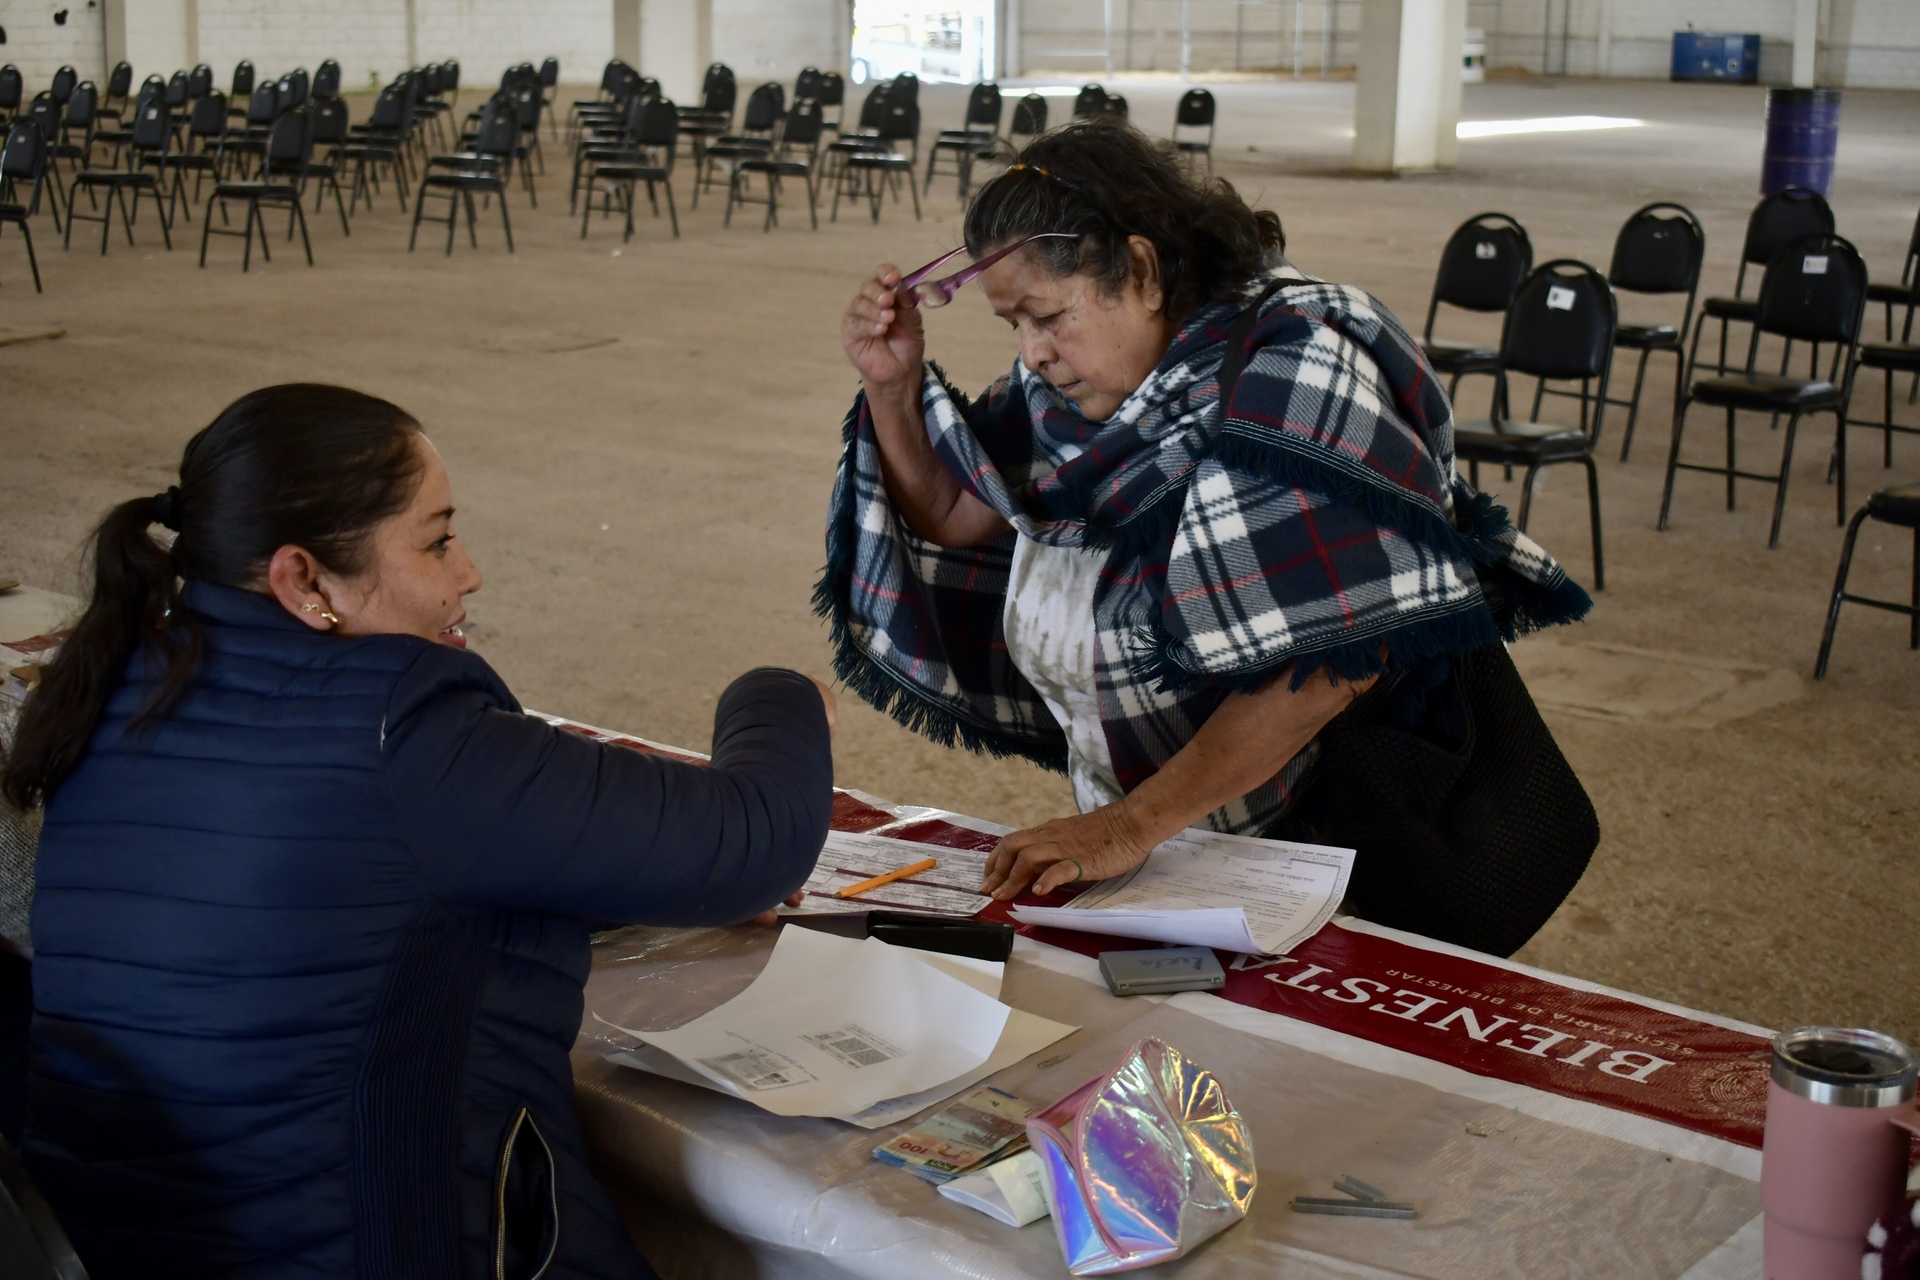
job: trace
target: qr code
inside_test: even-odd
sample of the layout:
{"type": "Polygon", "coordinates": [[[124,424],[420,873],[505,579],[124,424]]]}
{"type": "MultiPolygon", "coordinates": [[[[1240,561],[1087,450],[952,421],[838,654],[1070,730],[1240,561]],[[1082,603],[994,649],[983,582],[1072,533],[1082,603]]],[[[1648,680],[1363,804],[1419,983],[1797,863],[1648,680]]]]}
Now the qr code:
{"type": "Polygon", "coordinates": [[[809,1081],[814,1077],[781,1055],[758,1049],[746,1049],[726,1055],[698,1060],[700,1065],[735,1082],[744,1088],[757,1091],[778,1089],[809,1081]]]}
{"type": "Polygon", "coordinates": [[[847,1025],[830,1031],[802,1036],[804,1040],[853,1068],[864,1068],[903,1056],[904,1051],[857,1023],[847,1025]]]}

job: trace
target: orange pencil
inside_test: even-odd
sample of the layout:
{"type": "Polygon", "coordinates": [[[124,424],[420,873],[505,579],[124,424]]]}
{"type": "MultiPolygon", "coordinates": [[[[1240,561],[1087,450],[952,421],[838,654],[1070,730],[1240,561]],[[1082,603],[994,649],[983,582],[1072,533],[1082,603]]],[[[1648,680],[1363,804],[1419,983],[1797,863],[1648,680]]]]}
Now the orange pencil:
{"type": "Polygon", "coordinates": [[[835,896],[841,898],[850,898],[890,883],[934,869],[937,865],[937,859],[930,857],[923,860],[842,888],[836,891],[835,896]]]}

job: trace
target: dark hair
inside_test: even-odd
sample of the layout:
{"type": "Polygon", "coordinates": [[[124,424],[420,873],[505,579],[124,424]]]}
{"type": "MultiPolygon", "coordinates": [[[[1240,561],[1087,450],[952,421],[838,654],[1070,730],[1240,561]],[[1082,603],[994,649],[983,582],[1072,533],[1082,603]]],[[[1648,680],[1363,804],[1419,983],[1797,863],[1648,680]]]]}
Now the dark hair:
{"type": "Polygon", "coordinates": [[[1069,232],[1079,238],[1040,240],[1026,250],[1057,275],[1088,274],[1108,293],[1119,292],[1130,272],[1129,236],[1142,235],[1156,247],[1168,315],[1181,321],[1204,304],[1237,300],[1264,269],[1269,256],[1285,251],[1284,233],[1277,213],[1251,209],[1227,181],[1198,175],[1169,141],[1152,139],[1111,116],[1079,120],[1037,138],[1018,154],[1015,164],[983,186],[972,199],[965,220],[965,243],[975,259],[1018,239],[1043,232],[1069,232]]]}
{"type": "Polygon", "coordinates": [[[44,802],[82,759],[108,699],[137,651],[145,652],[149,676],[163,671],[158,688],[131,724],[135,727],[162,719],[185,692],[198,665],[204,640],[194,614],[179,601],[182,579],[256,590],[273,554],[283,545],[300,545],[332,572],[350,576],[366,569],[373,526],[406,508],[417,491],[421,471],[415,419],[391,403],[343,387],[293,383],[255,391],[233,403],[185,446],[177,488],[118,504],[91,535],[94,584],[86,609],[22,708],[14,744],[6,754],[0,792],[20,809],[44,802]],[[156,522],[178,530],[171,547],[163,547],[149,531],[156,522]]]}

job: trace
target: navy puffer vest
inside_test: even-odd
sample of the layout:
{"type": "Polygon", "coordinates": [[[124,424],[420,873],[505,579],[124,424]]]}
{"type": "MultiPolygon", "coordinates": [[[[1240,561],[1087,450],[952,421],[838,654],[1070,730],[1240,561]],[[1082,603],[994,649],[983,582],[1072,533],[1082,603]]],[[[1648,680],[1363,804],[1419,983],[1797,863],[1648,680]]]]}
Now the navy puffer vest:
{"type": "Polygon", "coordinates": [[[797,673],[761,669],[733,684],[718,705],[711,768],[595,744],[529,717],[479,656],[406,636],[342,639],[308,629],[266,596],[193,583],[186,596],[208,633],[205,660],[183,703],[151,731],[127,728],[154,689],[137,662],[111,701],[86,758],[49,803],[39,851],[27,1159],[96,1280],[124,1277],[619,1278],[651,1275],[588,1169],[574,1117],[569,1059],[589,966],[587,918],[668,924],[729,923],[769,906],[804,882],[825,836],[832,800],[828,729],[816,689],[797,673]]]}

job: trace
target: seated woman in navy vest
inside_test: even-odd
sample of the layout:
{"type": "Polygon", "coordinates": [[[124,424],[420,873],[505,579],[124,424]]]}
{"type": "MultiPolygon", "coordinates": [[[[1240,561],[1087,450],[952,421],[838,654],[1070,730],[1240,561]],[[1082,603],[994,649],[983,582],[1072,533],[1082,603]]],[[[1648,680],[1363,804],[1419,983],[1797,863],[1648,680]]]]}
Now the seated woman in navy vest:
{"type": "Polygon", "coordinates": [[[25,707],[3,780],[10,800],[45,806],[33,924],[37,952],[26,1158],[96,1280],[125,1276],[644,1277],[651,1274],[589,1170],[574,1116],[568,1051],[581,1018],[590,918],[675,925],[734,922],[769,908],[803,884],[823,843],[831,808],[832,696],[804,675],[766,668],[741,676],[718,701],[710,768],[601,745],[527,715],[485,661],[464,650],[462,600],[482,579],[455,536],[448,474],[416,422],[394,405],[341,388],[283,385],[241,398],[187,445],[176,488],[116,506],[95,533],[95,583],[85,613],[25,707]],[[178,531],[169,548],[152,536],[154,524],[178,531]]]}

